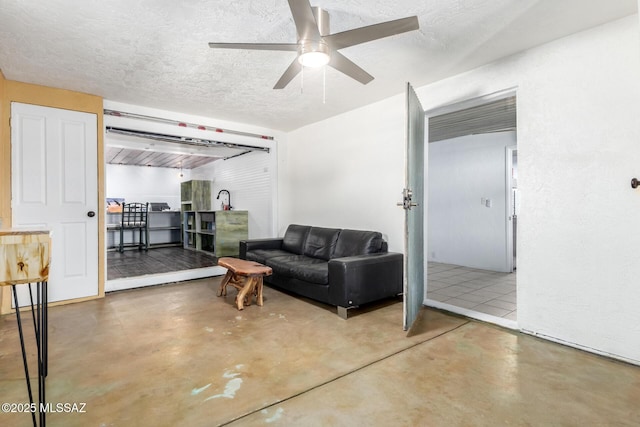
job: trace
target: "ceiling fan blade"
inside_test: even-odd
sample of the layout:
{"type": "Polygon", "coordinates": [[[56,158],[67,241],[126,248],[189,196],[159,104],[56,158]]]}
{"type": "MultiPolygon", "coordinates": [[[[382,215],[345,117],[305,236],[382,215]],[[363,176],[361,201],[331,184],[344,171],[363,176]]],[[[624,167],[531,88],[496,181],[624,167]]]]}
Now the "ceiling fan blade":
{"type": "Polygon", "coordinates": [[[209,43],[209,48],[236,49],[262,50],[277,51],[297,51],[299,45],[290,43],[209,43]]]}
{"type": "Polygon", "coordinates": [[[367,84],[375,78],[369,74],[353,62],[337,51],[333,51],[328,65],[363,84],[367,84]]]}
{"type": "Polygon", "coordinates": [[[404,18],[363,27],[326,36],[322,39],[333,49],[340,49],[375,40],[419,29],[419,22],[417,16],[404,18]]]}
{"type": "Polygon", "coordinates": [[[313,13],[309,0],[288,0],[291,11],[296,28],[299,41],[300,40],[319,41],[321,37],[316,20],[313,13]]]}
{"type": "Polygon", "coordinates": [[[302,70],[302,66],[296,57],[294,60],[283,74],[276,84],[273,89],[282,89],[287,86],[290,81],[302,70]]]}

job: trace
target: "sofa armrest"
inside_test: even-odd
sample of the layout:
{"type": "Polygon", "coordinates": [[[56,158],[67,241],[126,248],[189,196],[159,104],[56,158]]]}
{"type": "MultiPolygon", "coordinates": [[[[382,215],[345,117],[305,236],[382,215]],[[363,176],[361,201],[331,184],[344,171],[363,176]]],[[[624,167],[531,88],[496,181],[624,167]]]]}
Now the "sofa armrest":
{"type": "Polygon", "coordinates": [[[372,254],[333,259],[329,261],[329,299],[331,304],[342,307],[352,307],[403,293],[403,255],[399,253],[377,253],[372,254]]]}
{"type": "Polygon", "coordinates": [[[283,238],[268,238],[266,239],[240,240],[239,246],[240,244],[239,250],[240,248],[239,257],[242,259],[246,259],[246,252],[249,251],[259,249],[281,249],[283,238]]]}

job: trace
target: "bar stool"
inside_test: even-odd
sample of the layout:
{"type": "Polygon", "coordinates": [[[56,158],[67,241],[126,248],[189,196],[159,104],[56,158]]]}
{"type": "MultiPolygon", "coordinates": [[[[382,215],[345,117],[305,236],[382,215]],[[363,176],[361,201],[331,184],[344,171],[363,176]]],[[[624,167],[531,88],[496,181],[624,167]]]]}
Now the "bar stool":
{"type": "Polygon", "coordinates": [[[145,204],[141,203],[134,202],[122,204],[122,212],[121,221],[119,225],[120,233],[119,253],[124,251],[124,230],[126,229],[133,230],[135,237],[135,230],[139,230],[138,249],[141,250],[148,250],[149,235],[148,222],[148,203],[145,204]]]}

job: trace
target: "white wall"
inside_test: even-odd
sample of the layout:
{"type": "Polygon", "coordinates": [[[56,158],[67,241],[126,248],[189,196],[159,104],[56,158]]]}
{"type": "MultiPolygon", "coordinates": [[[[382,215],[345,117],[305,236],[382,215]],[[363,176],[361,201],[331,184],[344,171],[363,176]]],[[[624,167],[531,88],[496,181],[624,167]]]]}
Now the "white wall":
{"type": "Polygon", "coordinates": [[[279,224],[281,236],[289,223],[296,223],[339,228],[349,228],[380,231],[387,240],[391,251],[403,251],[403,210],[396,206],[404,186],[404,151],[405,139],[403,122],[405,118],[404,97],[398,96],[389,100],[371,105],[294,131],[289,134],[285,156],[279,169],[282,186],[281,194],[288,199],[282,204],[279,224]]]}
{"type": "Polygon", "coordinates": [[[503,132],[478,135],[471,135],[430,143],[428,157],[428,254],[427,260],[495,271],[510,272],[507,256],[507,213],[506,146],[516,146],[516,132],[503,132]]]}
{"type": "Polygon", "coordinates": [[[180,183],[189,179],[190,170],[183,170],[183,177],[179,177],[180,171],[176,169],[166,168],[122,165],[107,165],[106,166],[106,198],[125,198],[126,202],[167,202],[172,210],[180,211],[180,183]]]}
{"type": "Polygon", "coordinates": [[[634,360],[640,362],[640,266],[637,255],[640,230],[634,217],[640,210],[640,194],[631,190],[629,180],[637,174],[640,155],[640,74],[637,16],[586,33],[582,33],[539,50],[539,58],[545,61],[545,67],[539,68],[534,61],[523,59],[522,68],[528,71],[521,79],[518,95],[519,107],[519,186],[521,197],[518,274],[519,324],[527,330],[634,360]]]}
{"type": "Polygon", "coordinates": [[[256,151],[244,155],[226,160],[220,160],[192,170],[192,179],[205,179],[213,181],[212,194],[213,210],[220,210],[222,201],[227,202],[226,194],[221,195],[219,200],[215,199],[221,189],[229,190],[231,197],[231,204],[234,210],[247,210],[249,221],[249,239],[275,237],[273,208],[276,185],[276,180],[274,176],[275,168],[274,166],[276,155],[260,151],[256,151]]]}
{"type": "MultiPolygon", "coordinates": [[[[640,173],[640,78],[638,16],[632,16],[540,47],[416,90],[426,110],[510,88],[518,87],[518,182],[521,198],[518,243],[518,325],[526,331],[640,363],[640,261],[638,257],[640,192],[630,189],[629,180],[640,173]]],[[[403,213],[396,205],[403,184],[404,108],[402,95],[290,132],[280,164],[286,166],[280,186],[283,190],[281,228],[290,222],[346,227],[378,229],[388,235],[391,250],[402,250],[403,213]]]]}

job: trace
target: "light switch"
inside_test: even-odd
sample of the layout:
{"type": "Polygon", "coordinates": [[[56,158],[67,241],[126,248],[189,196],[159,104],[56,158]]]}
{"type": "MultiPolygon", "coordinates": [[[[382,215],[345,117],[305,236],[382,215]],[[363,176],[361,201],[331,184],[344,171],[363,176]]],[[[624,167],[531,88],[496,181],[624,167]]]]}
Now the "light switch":
{"type": "Polygon", "coordinates": [[[486,201],[485,206],[489,208],[492,207],[492,203],[491,199],[486,199],[486,201]]]}
{"type": "Polygon", "coordinates": [[[481,200],[481,205],[483,205],[483,207],[486,203],[486,198],[482,197],[481,200]]]}

